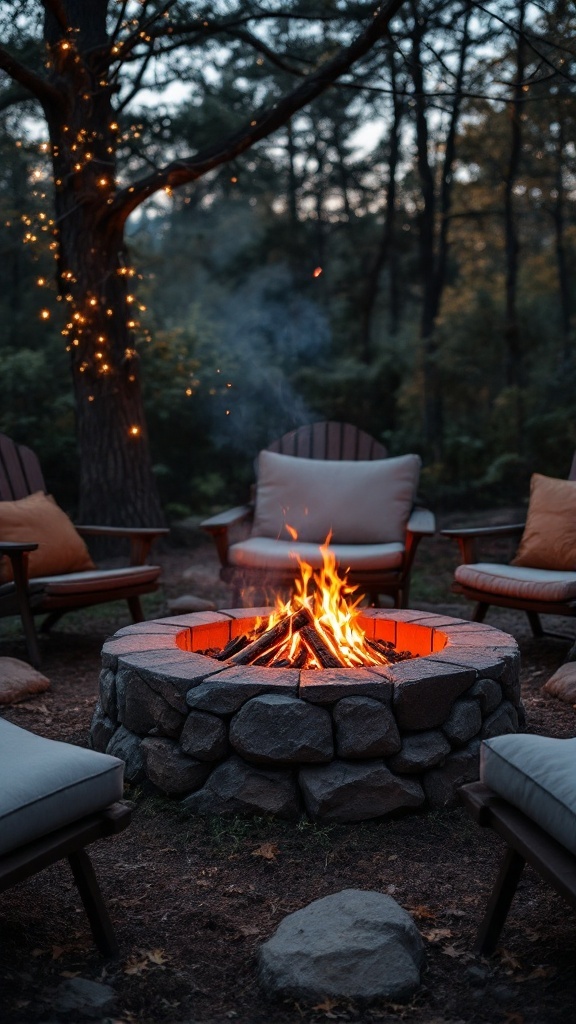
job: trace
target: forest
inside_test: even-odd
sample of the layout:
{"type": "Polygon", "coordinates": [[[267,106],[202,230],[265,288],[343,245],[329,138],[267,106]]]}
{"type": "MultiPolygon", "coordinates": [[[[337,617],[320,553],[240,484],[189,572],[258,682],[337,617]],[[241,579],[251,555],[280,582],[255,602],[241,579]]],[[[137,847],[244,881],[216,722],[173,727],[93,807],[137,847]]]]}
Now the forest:
{"type": "MultiPolygon", "coordinates": [[[[214,511],[246,497],[257,451],[286,430],[321,418],[353,422],[397,453],[420,452],[424,497],[438,508],[518,502],[526,493],[531,471],[564,477],[576,442],[575,264],[576,260],[576,11],[565,0],[414,0],[380,5],[323,0],[260,4],[231,0],[214,3],[2,3],[0,66],[0,365],[3,380],[0,431],[38,451],[52,493],[68,508],[110,519],[105,500],[105,455],[116,446],[111,410],[123,402],[118,378],[141,379],[143,411],[125,448],[146,441],[159,502],[126,511],[146,523],[161,510],[168,520],[214,511]],[[110,211],[122,210],[124,237],[115,271],[123,295],[100,296],[62,254],[67,227],[98,183],[105,143],[114,177],[103,186],[110,211]],[[65,48],[91,77],[103,73],[92,54],[107,52],[107,135],[95,130],[96,92],[72,131],[61,116],[59,145],[51,90],[68,79],[65,48]],[[121,300],[127,332],[107,347],[99,326],[77,329],[86,320],[80,301],[96,306],[115,325],[121,300]],[[254,110],[275,110],[277,122],[248,138],[254,110]],[[97,48],[87,42],[95,7],[106,9],[97,48]],[[387,21],[365,41],[375,13],[387,21]],[[331,78],[316,86],[324,66],[331,78]]],[[[69,249],[92,251],[87,219],[69,249]]]]}

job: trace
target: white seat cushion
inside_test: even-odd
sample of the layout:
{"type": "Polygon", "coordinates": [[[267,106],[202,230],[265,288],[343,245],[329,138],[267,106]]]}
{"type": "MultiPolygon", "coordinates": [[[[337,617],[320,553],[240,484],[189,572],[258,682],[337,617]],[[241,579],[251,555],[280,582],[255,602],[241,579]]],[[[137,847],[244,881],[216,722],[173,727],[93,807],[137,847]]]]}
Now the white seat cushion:
{"type": "Polygon", "coordinates": [[[0,855],[5,854],[29,842],[94,812],[99,811],[122,798],[124,762],[115,757],[65,743],[42,738],[0,718],[0,855]]]}
{"type": "MultiPolygon", "coordinates": [[[[159,577],[161,570],[160,566],[142,565],[103,570],[92,570],[49,576],[37,577],[29,583],[29,594],[43,593],[52,596],[79,595],[86,593],[113,591],[132,584],[136,586],[151,584],[159,577]]],[[[13,583],[0,586],[0,597],[10,594],[15,588],[13,583]]]]}
{"type": "Polygon", "coordinates": [[[543,830],[576,855],[576,739],[559,739],[526,734],[508,734],[484,741],[481,746],[480,777],[484,783],[539,825],[543,830]]]}
{"type": "Polygon", "coordinates": [[[252,536],[286,540],[294,539],[287,526],[295,529],[299,540],[317,544],[323,543],[331,531],[333,544],[371,544],[400,543],[404,540],[406,524],[413,506],[419,479],[421,460],[416,454],[369,461],[348,461],[311,459],[288,456],[265,450],[259,454],[255,512],[252,536]]]}
{"type": "MultiPolygon", "coordinates": [[[[228,555],[229,563],[236,566],[265,569],[297,569],[298,557],[316,569],[322,567],[322,554],[320,544],[274,540],[269,538],[253,537],[245,541],[234,544],[229,548],[228,555]]],[[[337,566],[343,570],[370,571],[399,569],[402,565],[404,553],[404,545],[399,543],[384,544],[330,545],[330,551],[335,555],[337,566]]]]}
{"type": "Polygon", "coordinates": [[[530,568],[496,563],[476,563],[459,565],[455,571],[455,580],[462,585],[482,592],[514,598],[544,602],[565,602],[576,598],[576,572],[530,568]]]}

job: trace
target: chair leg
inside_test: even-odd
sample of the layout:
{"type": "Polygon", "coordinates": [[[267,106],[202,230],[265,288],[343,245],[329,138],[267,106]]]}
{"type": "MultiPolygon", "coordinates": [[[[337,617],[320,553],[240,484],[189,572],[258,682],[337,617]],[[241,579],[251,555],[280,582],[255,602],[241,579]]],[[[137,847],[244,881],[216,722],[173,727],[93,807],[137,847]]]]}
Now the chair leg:
{"type": "Polygon", "coordinates": [[[524,858],[513,848],[508,847],[504,855],[496,882],[488,903],[484,918],[478,930],[474,947],[476,951],[484,955],[489,955],[494,951],[499,936],[504,924],[525,864],[524,858]]]}
{"type": "Polygon", "coordinates": [[[128,598],[127,599],[128,606],[134,623],[142,622],[145,618],[139,596],[128,598]]]}
{"type": "Polygon", "coordinates": [[[68,860],[88,918],[95,943],[102,954],[107,957],[116,957],[119,953],[119,949],[112,923],[105,905],[91,861],[85,850],[81,849],[69,855],[68,860]]]}
{"type": "Polygon", "coordinates": [[[543,636],[544,632],[538,612],[528,611],[526,612],[532,630],[533,636],[538,638],[543,636]]]}
{"type": "Polygon", "coordinates": [[[488,603],[483,602],[479,602],[476,606],[473,616],[473,621],[475,622],[482,623],[490,606],[488,603]]]}

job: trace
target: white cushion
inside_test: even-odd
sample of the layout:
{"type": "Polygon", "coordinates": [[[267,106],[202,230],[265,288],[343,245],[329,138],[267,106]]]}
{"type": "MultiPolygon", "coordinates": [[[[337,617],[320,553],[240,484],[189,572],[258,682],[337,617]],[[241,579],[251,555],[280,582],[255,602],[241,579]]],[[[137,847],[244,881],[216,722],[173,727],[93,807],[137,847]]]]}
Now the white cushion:
{"type": "Polygon", "coordinates": [[[464,586],[490,594],[543,602],[565,602],[576,598],[576,572],[530,568],[496,563],[474,563],[457,566],[454,576],[455,580],[464,586]]]}
{"type": "Polygon", "coordinates": [[[539,825],[547,833],[576,855],[576,739],[559,739],[526,734],[510,734],[484,741],[481,746],[480,777],[484,783],[539,825]]]}
{"type": "Polygon", "coordinates": [[[4,854],[94,812],[101,810],[122,798],[124,762],[115,757],[65,743],[43,738],[0,718],[0,854],[4,854]]]}
{"type": "MultiPolygon", "coordinates": [[[[320,544],[275,540],[268,538],[253,537],[245,541],[234,544],[229,548],[228,557],[230,564],[243,567],[267,569],[291,569],[297,566],[298,558],[316,569],[321,568],[323,562],[320,544]]],[[[330,551],[334,554],[337,566],[344,570],[393,570],[401,567],[404,554],[404,545],[397,543],[386,544],[330,545],[330,551]]]]}
{"type": "MultiPolygon", "coordinates": [[[[38,577],[29,582],[29,594],[41,593],[52,596],[79,595],[86,593],[113,591],[132,585],[139,586],[154,583],[161,573],[160,566],[143,565],[104,570],[92,570],[49,576],[38,577]]],[[[10,594],[16,588],[12,582],[0,586],[0,597],[10,594]]]]}
{"type": "Polygon", "coordinates": [[[255,515],[251,536],[288,540],[292,539],[286,525],[296,529],[299,541],[323,543],[331,530],[333,544],[378,544],[403,542],[406,525],[414,502],[419,479],[421,461],[418,455],[411,454],[399,457],[366,461],[317,460],[288,456],[265,450],[259,454],[255,515]]]}

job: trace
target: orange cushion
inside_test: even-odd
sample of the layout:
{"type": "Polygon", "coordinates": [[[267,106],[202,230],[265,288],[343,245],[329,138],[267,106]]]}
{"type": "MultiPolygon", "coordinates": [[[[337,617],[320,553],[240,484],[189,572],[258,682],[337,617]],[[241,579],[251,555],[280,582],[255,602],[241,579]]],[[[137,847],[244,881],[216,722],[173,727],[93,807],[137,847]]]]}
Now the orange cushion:
{"type": "MultiPolygon", "coordinates": [[[[57,504],[52,496],[39,491],[22,499],[14,501],[0,501],[0,540],[14,542],[33,542],[39,545],[37,549],[29,554],[29,577],[35,577],[91,569],[95,568],[86,546],[67,515],[57,504]]],[[[4,557],[0,562],[0,583],[12,580],[12,568],[8,558],[4,557]]]]}
{"type": "Polygon", "coordinates": [[[564,571],[576,570],[576,482],[551,478],[534,473],[531,479],[530,498],[526,524],[516,556],[512,561],[513,565],[564,571]]]}

